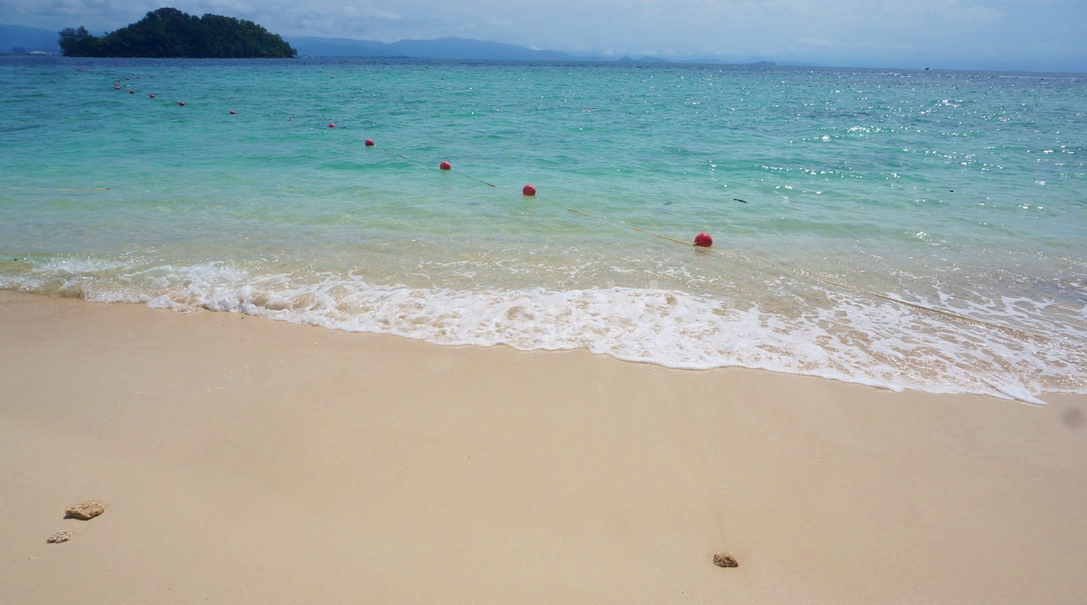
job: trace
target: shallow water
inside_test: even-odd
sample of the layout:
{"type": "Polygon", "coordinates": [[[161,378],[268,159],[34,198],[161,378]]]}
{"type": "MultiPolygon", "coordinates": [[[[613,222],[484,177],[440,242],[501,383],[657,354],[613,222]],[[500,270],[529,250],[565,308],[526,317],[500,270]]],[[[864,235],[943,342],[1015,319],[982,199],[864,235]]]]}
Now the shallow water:
{"type": "Polygon", "coordinates": [[[508,345],[524,349],[583,348],[620,358],[682,368],[741,366],[828,377],[896,389],[982,393],[1036,402],[1043,392],[1087,392],[1087,149],[1087,80],[1081,75],[611,64],[468,64],[347,60],[193,61],[0,58],[0,287],[188,310],[240,312],[337,329],[391,333],[445,344],[508,345]],[[689,246],[698,232],[713,234],[712,249],[689,246]],[[521,195],[524,183],[537,185],[536,198],[521,195]]]}

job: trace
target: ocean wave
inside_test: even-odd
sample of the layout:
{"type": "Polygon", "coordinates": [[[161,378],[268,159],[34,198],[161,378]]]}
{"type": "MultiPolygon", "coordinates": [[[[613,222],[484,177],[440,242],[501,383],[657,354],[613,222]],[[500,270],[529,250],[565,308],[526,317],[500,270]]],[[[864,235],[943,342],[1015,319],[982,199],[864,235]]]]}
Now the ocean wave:
{"type": "MultiPolygon", "coordinates": [[[[507,346],[523,350],[583,349],[624,360],[689,370],[740,367],[814,376],[896,390],[910,389],[938,393],[975,393],[1036,403],[1043,392],[1087,393],[1087,356],[1076,346],[1083,334],[1050,335],[956,319],[954,313],[928,313],[919,305],[829,288],[822,290],[821,301],[786,299],[737,304],[734,300],[661,289],[609,287],[560,290],[544,288],[492,289],[425,288],[373,283],[351,273],[272,273],[267,268],[223,261],[182,265],[131,266],[122,262],[71,258],[56,258],[0,268],[0,288],[82,297],[93,301],[137,303],[184,313],[199,311],[233,312],[337,330],[395,335],[444,345],[507,346]]],[[[1010,311],[1027,312],[1047,307],[1038,301],[1005,299],[998,302],[1010,311]]]]}

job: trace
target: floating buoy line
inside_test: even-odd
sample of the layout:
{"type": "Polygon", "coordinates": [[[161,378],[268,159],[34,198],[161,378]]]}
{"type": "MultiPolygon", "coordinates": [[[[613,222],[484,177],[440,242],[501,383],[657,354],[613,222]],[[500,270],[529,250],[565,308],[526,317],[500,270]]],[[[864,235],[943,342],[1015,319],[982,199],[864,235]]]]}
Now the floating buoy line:
{"type": "Polygon", "coordinates": [[[585,217],[618,224],[635,231],[681,245],[686,246],[699,245],[684,241],[665,235],[640,228],[620,220],[611,219],[603,216],[591,214],[583,211],[568,207],[563,207],[564,210],[577,215],[585,217]]]}
{"type": "MultiPolygon", "coordinates": [[[[686,242],[675,238],[636,227],[625,222],[598,215],[591,214],[574,208],[562,207],[568,212],[585,217],[619,224],[629,229],[685,246],[693,245],[703,247],[708,247],[712,245],[712,239],[709,234],[703,233],[696,237],[695,243],[686,242]]],[[[552,203],[538,194],[537,188],[531,184],[525,184],[522,189],[522,196],[531,197],[546,203],[552,203]]],[[[461,176],[496,189],[496,184],[462,173],[456,172],[461,176]]],[[[415,161],[400,153],[383,148],[378,148],[389,155],[413,162],[415,161]]],[[[452,171],[452,164],[448,161],[441,161],[438,168],[443,171],[452,171]]],[[[364,144],[368,147],[377,147],[373,139],[366,139],[364,144]]]]}

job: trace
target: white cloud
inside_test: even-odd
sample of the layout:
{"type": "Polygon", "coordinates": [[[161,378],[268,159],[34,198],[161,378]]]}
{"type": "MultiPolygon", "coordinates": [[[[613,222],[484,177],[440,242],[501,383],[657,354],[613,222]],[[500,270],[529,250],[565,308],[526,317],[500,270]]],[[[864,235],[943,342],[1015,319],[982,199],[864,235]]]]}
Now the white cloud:
{"type": "Polygon", "coordinates": [[[403,17],[396,13],[386,10],[382,9],[378,9],[373,12],[372,16],[378,19],[395,21],[403,19],[403,17]]]}
{"type": "Polygon", "coordinates": [[[514,26],[514,22],[512,18],[503,16],[487,15],[480,18],[486,25],[499,28],[511,28],[514,26]]]}

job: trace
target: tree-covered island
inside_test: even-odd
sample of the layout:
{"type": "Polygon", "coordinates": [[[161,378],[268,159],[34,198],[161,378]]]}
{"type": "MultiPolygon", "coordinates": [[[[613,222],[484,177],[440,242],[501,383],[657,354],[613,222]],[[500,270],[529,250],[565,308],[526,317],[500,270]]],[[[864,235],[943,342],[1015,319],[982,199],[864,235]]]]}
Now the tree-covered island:
{"type": "Polygon", "coordinates": [[[159,58],[288,58],[297,56],[297,51],[280,37],[251,21],[210,14],[198,18],[173,8],[161,8],[150,12],[140,21],[99,37],[89,33],[85,27],[63,29],[59,34],[59,45],[64,55],[71,57],[136,57],[159,58]]]}

